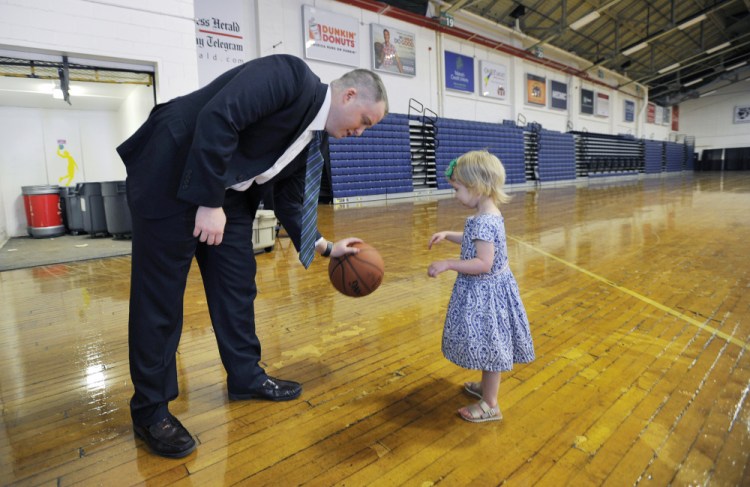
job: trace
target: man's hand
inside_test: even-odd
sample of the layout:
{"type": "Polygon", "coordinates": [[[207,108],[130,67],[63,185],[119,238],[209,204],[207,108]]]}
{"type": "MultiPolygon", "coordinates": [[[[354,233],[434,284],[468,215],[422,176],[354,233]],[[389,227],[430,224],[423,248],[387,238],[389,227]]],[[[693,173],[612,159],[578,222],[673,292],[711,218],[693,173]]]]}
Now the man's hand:
{"type": "Polygon", "coordinates": [[[225,224],[226,224],[226,215],[221,207],[213,208],[200,206],[197,211],[195,221],[195,226],[193,236],[198,237],[200,242],[204,242],[209,245],[218,245],[222,242],[225,224]]]}
{"type": "Polygon", "coordinates": [[[359,243],[363,242],[361,239],[353,237],[340,240],[334,243],[333,249],[332,249],[330,257],[340,257],[346,254],[357,254],[360,250],[354,247],[350,246],[355,243],[359,243]]]}

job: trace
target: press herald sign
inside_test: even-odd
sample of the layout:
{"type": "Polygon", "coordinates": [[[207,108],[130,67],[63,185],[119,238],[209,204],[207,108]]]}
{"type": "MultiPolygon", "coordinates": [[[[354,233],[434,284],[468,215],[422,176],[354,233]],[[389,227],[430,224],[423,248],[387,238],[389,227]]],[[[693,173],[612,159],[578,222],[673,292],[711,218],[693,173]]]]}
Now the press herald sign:
{"type": "Polygon", "coordinates": [[[204,86],[226,71],[248,60],[248,47],[243,29],[242,6],[241,0],[225,0],[221,2],[216,2],[208,0],[196,0],[194,4],[195,11],[196,37],[196,48],[198,57],[199,77],[200,86],[204,86]]]}

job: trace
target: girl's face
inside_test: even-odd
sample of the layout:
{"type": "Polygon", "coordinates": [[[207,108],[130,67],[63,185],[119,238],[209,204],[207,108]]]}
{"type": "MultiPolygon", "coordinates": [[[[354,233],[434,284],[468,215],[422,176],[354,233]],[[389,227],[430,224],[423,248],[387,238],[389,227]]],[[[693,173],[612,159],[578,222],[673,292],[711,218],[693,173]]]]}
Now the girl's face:
{"type": "Polygon", "coordinates": [[[451,177],[450,183],[456,191],[456,199],[460,202],[465,206],[469,208],[476,209],[478,206],[481,197],[472,193],[466,186],[452,178],[451,177]]]}

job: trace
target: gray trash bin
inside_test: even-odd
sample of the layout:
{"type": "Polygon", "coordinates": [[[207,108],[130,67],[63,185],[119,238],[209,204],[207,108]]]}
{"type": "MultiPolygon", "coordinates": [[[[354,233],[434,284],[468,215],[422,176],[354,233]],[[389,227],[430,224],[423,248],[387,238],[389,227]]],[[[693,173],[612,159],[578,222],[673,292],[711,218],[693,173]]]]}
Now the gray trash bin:
{"type": "Polygon", "coordinates": [[[101,191],[101,183],[97,182],[80,183],[79,196],[81,212],[83,217],[83,229],[92,237],[96,237],[107,236],[106,216],[101,191]]]}
{"type": "Polygon", "coordinates": [[[108,233],[112,234],[116,238],[128,238],[132,236],[132,223],[130,211],[127,203],[126,188],[126,181],[101,182],[101,189],[106,217],[106,225],[108,233]]]}
{"type": "Polygon", "coordinates": [[[65,224],[69,234],[74,235],[78,235],[84,233],[83,218],[80,201],[79,190],[80,184],[73,187],[60,187],[61,206],[64,206],[65,224]]]}

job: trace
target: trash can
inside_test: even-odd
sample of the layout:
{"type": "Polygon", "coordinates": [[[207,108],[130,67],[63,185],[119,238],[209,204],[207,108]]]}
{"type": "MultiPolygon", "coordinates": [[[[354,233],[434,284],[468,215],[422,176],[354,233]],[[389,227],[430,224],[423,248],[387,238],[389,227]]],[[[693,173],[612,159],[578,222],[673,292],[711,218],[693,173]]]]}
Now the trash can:
{"type": "Polygon", "coordinates": [[[83,219],[83,229],[92,237],[107,236],[106,216],[101,191],[101,182],[87,182],[79,184],[79,195],[80,207],[83,219]]]}
{"type": "Polygon", "coordinates": [[[62,235],[65,233],[60,205],[59,186],[45,185],[38,185],[36,186],[22,186],[22,192],[27,222],[27,231],[31,237],[37,238],[52,237],[62,235]]]}
{"type": "Polygon", "coordinates": [[[61,204],[64,208],[64,220],[68,233],[72,235],[78,235],[84,233],[83,222],[83,216],[81,210],[79,191],[80,184],[75,187],[60,187],[61,204]]]}
{"type": "Polygon", "coordinates": [[[275,241],[275,230],[277,222],[274,211],[270,210],[257,210],[254,222],[253,221],[252,240],[254,253],[272,252],[275,241]]]}
{"type": "Polygon", "coordinates": [[[103,199],[106,221],[107,231],[116,238],[129,238],[132,234],[132,224],[130,211],[127,203],[126,188],[126,181],[101,182],[101,191],[103,199]]]}

